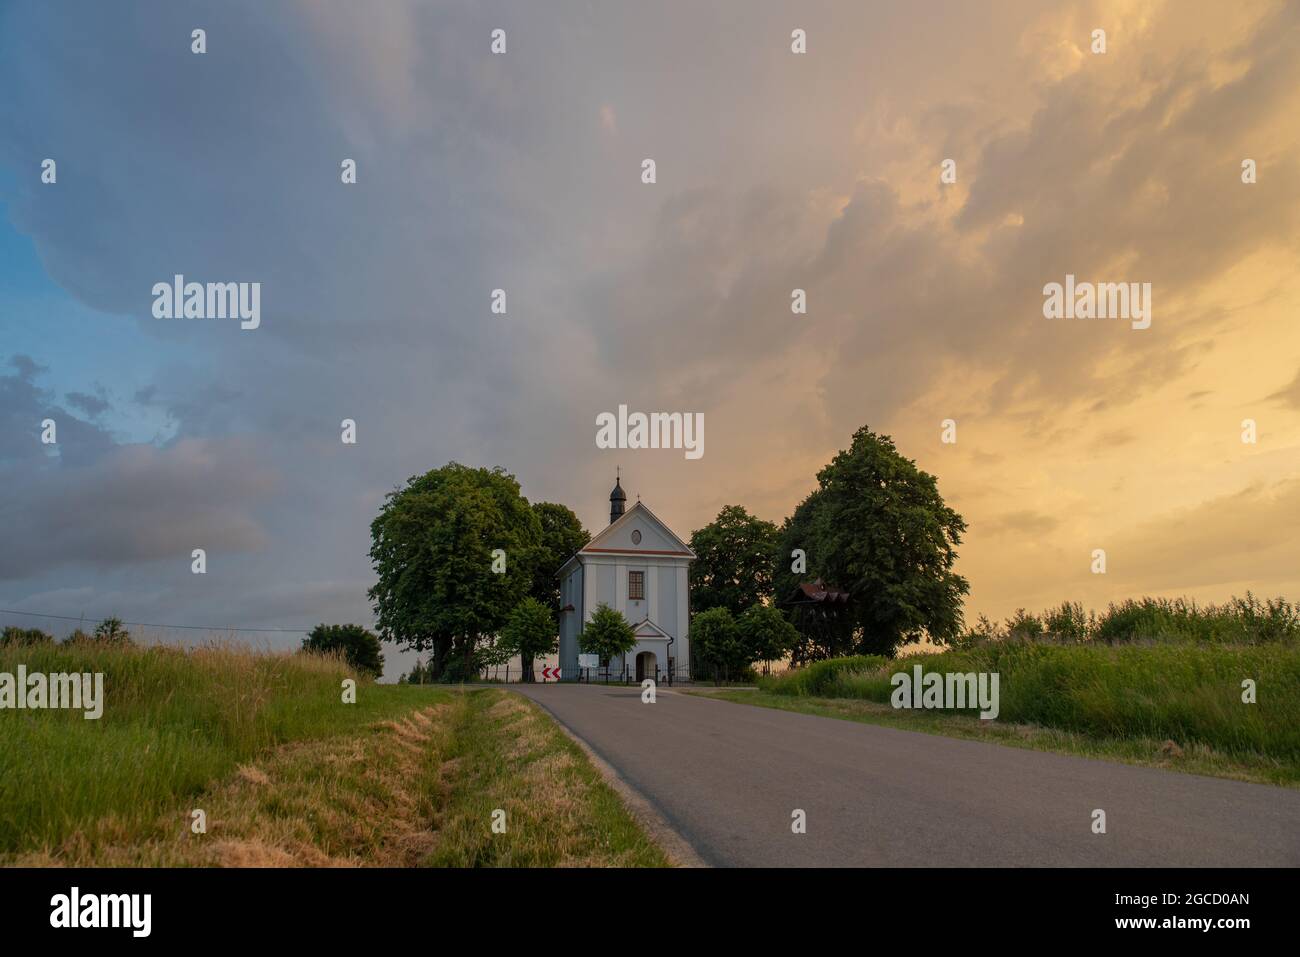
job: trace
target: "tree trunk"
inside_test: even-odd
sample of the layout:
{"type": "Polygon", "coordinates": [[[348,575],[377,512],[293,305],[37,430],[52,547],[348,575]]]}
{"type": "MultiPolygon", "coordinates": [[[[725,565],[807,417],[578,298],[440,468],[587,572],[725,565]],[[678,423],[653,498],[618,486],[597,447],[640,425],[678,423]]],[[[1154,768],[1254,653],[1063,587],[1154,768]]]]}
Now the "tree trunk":
{"type": "Polygon", "coordinates": [[[463,670],[463,675],[468,675],[471,670],[473,662],[473,655],[477,642],[477,634],[472,634],[466,637],[464,645],[463,670]]]}
{"type": "Polygon", "coordinates": [[[450,640],[442,638],[436,639],[429,665],[431,681],[439,681],[445,673],[447,661],[451,650],[450,640]]]}

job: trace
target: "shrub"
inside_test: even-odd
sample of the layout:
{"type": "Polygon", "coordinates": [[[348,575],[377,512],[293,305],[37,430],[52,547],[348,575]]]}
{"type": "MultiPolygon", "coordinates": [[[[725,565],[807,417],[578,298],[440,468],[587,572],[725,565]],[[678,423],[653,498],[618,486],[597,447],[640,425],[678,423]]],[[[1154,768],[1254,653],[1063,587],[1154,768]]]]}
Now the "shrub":
{"type": "Polygon", "coordinates": [[[875,672],[887,666],[893,659],[877,655],[828,659],[812,663],[800,668],[787,671],[780,675],[760,680],[760,687],[776,693],[803,696],[836,697],[845,676],[875,672]]]}
{"type": "Polygon", "coordinates": [[[695,669],[700,676],[716,679],[722,677],[740,677],[748,667],[750,662],[735,621],[730,611],[724,607],[717,607],[695,614],[690,625],[690,633],[692,652],[695,669]]]}
{"type": "Polygon", "coordinates": [[[1011,639],[1073,643],[1093,641],[1111,644],[1139,642],[1183,642],[1243,645],[1300,642],[1300,610],[1282,598],[1260,600],[1248,591],[1244,598],[1233,598],[1223,605],[1200,605],[1187,599],[1145,598],[1110,604],[1103,614],[1085,613],[1080,603],[1065,602],[1036,616],[1020,609],[1000,627],[983,618],[951,643],[954,648],[970,647],[988,641],[1011,639]]]}
{"type": "Polygon", "coordinates": [[[744,660],[741,666],[746,666],[755,661],[769,662],[783,659],[793,649],[800,638],[799,633],[780,611],[773,606],[755,605],[747,609],[735,622],[737,636],[744,660]]]}
{"type": "Polygon", "coordinates": [[[34,645],[53,642],[53,637],[47,633],[35,628],[26,629],[13,626],[6,626],[0,634],[0,645],[34,645]]]}
{"type": "Polygon", "coordinates": [[[96,627],[93,636],[93,640],[109,644],[122,645],[129,645],[133,644],[131,637],[120,619],[113,617],[102,620],[96,627]]]}
{"type": "Polygon", "coordinates": [[[602,602],[598,605],[578,637],[579,647],[585,653],[597,654],[602,662],[606,662],[618,655],[623,655],[632,650],[636,643],[635,632],[622,613],[602,602]]]}
{"type": "Polygon", "coordinates": [[[302,642],[302,650],[314,653],[340,652],[344,658],[359,674],[375,678],[382,676],[384,661],[379,640],[375,635],[363,627],[355,624],[337,625],[318,624],[302,642]]]}

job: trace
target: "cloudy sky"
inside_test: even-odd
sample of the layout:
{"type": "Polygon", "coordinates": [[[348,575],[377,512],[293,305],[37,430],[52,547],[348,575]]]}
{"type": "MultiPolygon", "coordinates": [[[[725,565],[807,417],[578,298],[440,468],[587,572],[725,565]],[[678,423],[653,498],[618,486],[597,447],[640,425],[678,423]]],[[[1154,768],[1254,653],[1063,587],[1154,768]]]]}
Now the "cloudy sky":
{"type": "Polygon", "coordinates": [[[1300,4],[1275,2],[719,3],[254,2],[6,3],[0,16],[0,608],[51,614],[261,629],[370,618],[368,528],[387,490],[449,460],[508,468],[530,498],[568,503],[593,530],[603,526],[614,472],[684,536],[732,502],[780,522],[815,485],[815,474],[862,424],[892,435],[970,523],[958,569],[972,581],[967,617],[1153,593],[1219,600],[1246,591],[1300,596],[1300,4]],[[153,318],[153,285],[179,273],[192,280],[261,282],[261,326],[153,318]],[[705,454],[597,449],[594,417],[617,408],[705,413],[705,454]],[[1043,318],[1043,286],[1069,274],[1082,281],[1152,283],[1152,324],[1043,318]],[[207,548],[208,574],[190,574],[194,547],[207,548]],[[341,419],[357,420],[357,445],[340,442],[341,419]],[[57,446],[39,442],[44,418],[57,421],[57,446]],[[1107,550],[1108,574],[1089,572],[1094,548],[1107,550]],[[507,315],[490,312],[494,288],[507,290],[507,315]],[[339,182],[343,159],[357,161],[357,184],[339,182]],[[807,315],[790,311],[794,288],[807,290],[807,315]],[[491,54],[492,29],[506,30],[507,53],[491,54]],[[791,53],[793,29],[807,31],[807,54],[791,53]],[[207,53],[191,53],[193,29],[206,30],[207,53]],[[40,182],[44,159],[57,161],[57,183],[40,182]],[[1242,443],[1242,420],[1256,420],[1258,442],[1242,443]],[[942,443],[942,420],[957,421],[957,443],[942,443]],[[1258,182],[1242,183],[1242,160],[1255,160],[1258,182]],[[642,183],[643,159],[655,159],[657,182],[642,183]],[[940,182],[943,160],[955,160],[956,183],[940,182]],[[1092,53],[1093,30],[1106,30],[1106,53],[1092,53]]]}

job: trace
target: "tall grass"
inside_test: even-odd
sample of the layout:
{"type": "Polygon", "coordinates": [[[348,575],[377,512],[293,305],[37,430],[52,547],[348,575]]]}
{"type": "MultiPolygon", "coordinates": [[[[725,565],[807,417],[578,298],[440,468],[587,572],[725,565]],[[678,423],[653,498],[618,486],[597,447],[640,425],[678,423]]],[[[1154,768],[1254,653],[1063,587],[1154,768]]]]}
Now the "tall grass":
{"type": "Polygon", "coordinates": [[[1260,600],[1248,591],[1244,598],[1234,597],[1222,604],[1201,605],[1191,600],[1144,597],[1111,604],[1100,614],[1085,611],[1078,602],[1067,602],[1034,615],[1022,609],[1000,626],[983,617],[954,644],[960,647],[1009,638],[1048,639],[1065,642],[1101,642],[1110,644],[1140,641],[1239,645],[1300,644],[1300,609],[1283,598],[1260,600]]]}
{"type": "Polygon", "coordinates": [[[241,648],[210,646],[187,651],[165,646],[143,648],[95,642],[0,645],[0,672],[16,673],[19,663],[30,672],[104,673],[103,717],[87,721],[80,710],[0,710],[0,854],[55,845],[71,840],[89,842],[114,839],[199,792],[263,749],[284,742],[339,733],[411,707],[419,695],[358,680],[357,704],[346,705],[341,702],[341,682],[356,675],[338,658],[264,653],[241,648]]]}
{"type": "Polygon", "coordinates": [[[1290,763],[1300,761],[1300,648],[1293,644],[1195,645],[1183,642],[1130,644],[1067,644],[1020,639],[984,642],[965,649],[893,659],[864,657],[829,660],[760,681],[761,688],[779,694],[863,699],[888,704],[893,690],[891,675],[921,665],[925,672],[997,672],[1000,677],[1000,721],[1032,724],[1101,737],[1145,737],[1203,744],[1232,755],[1261,755],[1290,763]],[[1249,678],[1257,682],[1258,703],[1242,703],[1242,681],[1249,678]]]}

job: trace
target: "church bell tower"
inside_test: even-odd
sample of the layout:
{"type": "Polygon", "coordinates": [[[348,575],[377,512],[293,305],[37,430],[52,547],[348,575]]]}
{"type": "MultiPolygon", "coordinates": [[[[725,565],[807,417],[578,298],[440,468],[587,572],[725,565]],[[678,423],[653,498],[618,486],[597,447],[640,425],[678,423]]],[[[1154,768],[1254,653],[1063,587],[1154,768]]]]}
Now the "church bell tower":
{"type": "Polygon", "coordinates": [[[620,483],[621,479],[616,471],[616,484],[610,495],[610,524],[613,524],[618,518],[624,514],[626,498],[626,494],[622,488],[620,483]]]}

